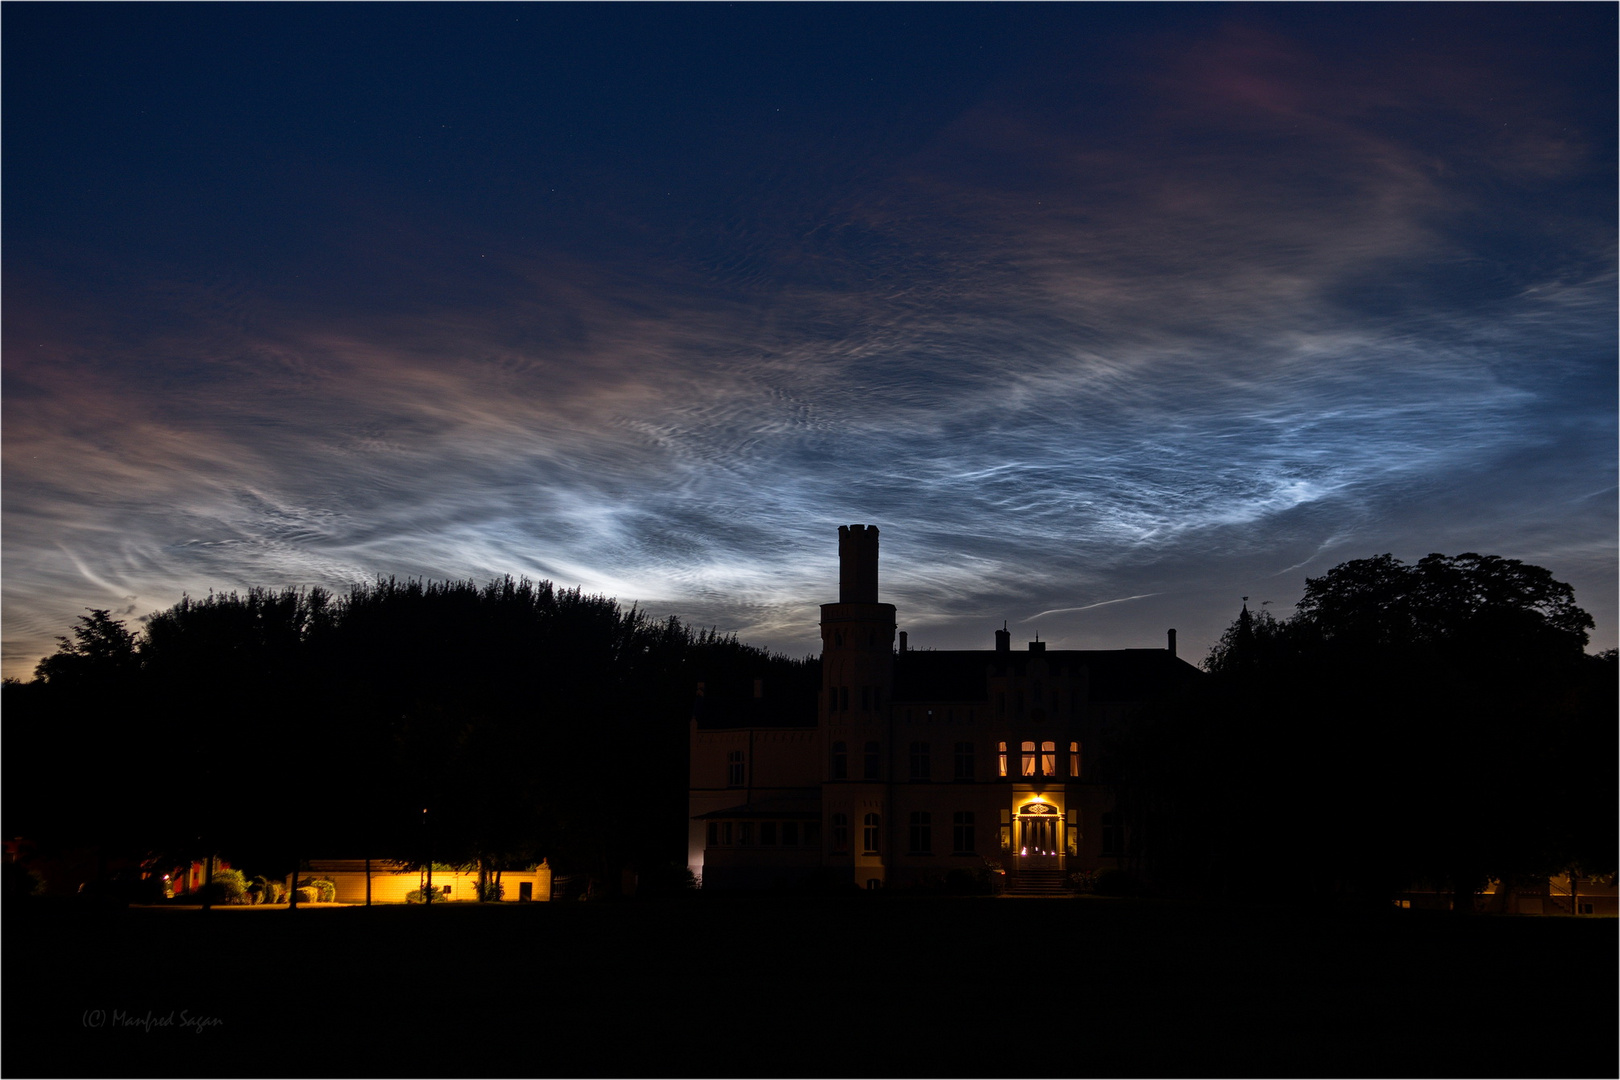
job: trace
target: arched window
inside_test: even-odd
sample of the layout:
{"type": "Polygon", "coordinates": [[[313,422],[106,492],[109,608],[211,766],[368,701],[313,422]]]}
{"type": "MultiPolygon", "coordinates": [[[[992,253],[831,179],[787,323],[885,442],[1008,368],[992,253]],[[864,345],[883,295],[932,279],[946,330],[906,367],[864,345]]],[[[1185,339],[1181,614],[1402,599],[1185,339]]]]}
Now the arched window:
{"type": "Polygon", "coordinates": [[[913,854],[931,854],[931,813],[924,811],[914,811],[910,813],[909,838],[909,852],[913,854]]]}
{"type": "Polygon", "coordinates": [[[880,779],[880,758],[879,743],[875,741],[867,741],[864,746],[864,763],[863,773],[864,779],[871,780],[880,779]]]}
{"type": "Polygon", "coordinates": [[[998,744],[998,775],[1005,778],[1008,774],[1008,747],[1006,741],[1000,741],[998,744]]]}
{"type": "Polygon", "coordinates": [[[1073,777],[1078,777],[1081,772],[1080,744],[1076,741],[1069,742],[1069,775],[1073,777]]]}
{"type": "Polygon", "coordinates": [[[848,816],[843,813],[834,813],[831,817],[831,840],[832,850],[836,852],[844,852],[848,850],[849,842],[849,825],[848,816]]]}
{"type": "Polygon", "coordinates": [[[744,772],[745,768],[744,753],[741,749],[728,752],[727,761],[727,782],[730,787],[740,787],[744,785],[744,772]]]}
{"type": "Polygon", "coordinates": [[[1031,741],[1021,741],[1021,776],[1036,776],[1036,762],[1035,743],[1031,741]]]}
{"type": "Polygon", "coordinates": [[[863,837],[863,852],[870,855],[880,853],[881,829],[881,816],[876,813],[867,813],[864,818],[863,837]]]}
{"type": "Polygon", "coordinates": [[[1056,766],[1057,758],[1055,741],[1043,741],[1041,745],[1041,775],[1046,776],[1055,776],[1057,772],[1056,766]]]}
{"type": "Polygon", "coordinates": [[[915,741],[910,744],[910,778],[914,781],[926,781],[931,779],[931,765],[930,744],[925,741],[915,741]]]}
{"type": "Polygon", "coordinates": [[[847,744],[843,741],[835,741],[832,745],[831,770],[832,779],[842,780],[847,778],[847,744]]]}

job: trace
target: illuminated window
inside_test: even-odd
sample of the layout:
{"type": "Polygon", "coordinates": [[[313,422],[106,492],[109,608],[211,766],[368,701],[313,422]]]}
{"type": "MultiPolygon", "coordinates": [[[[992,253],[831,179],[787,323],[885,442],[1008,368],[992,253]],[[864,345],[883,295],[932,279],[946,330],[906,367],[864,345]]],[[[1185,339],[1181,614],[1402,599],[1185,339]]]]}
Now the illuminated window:
{"type": "Polygon", "coordinates": [[[740,750],[735,750],[728,753],[727,761],[728,765],[728,786],[735,787],[741,787],[744,783],[744,753],[740,750]]]}
{"type": "Polygon", "coordinates": [[[849,842],[849,827],[847,814],[835,813],[831,816],[831,847],[834,852],[844,852],[848,850],[849,842]]]}
{"type": "Polygon", "coordinates": [[[914,811],[910,813],[909,832],[909,852],[913,854],[931,854],[931,813],[922,811],[914,811]]]}
{"type": "Polygon", "coordinates": [[[847,744],[843,741],[835,741],[832,746],[832,779],[841,780],[847,778],[847,744]]]}
{"type": "Polygon", "coordinates": [[[970,742],[955,742],[954,747],[954,778],[959,781],[970,781],[974,779],[974,744],[970,742]]]}
{"type": "Polygon", "coordinates": [[[957,854],[972,854],[975,850],[975,816],[973,811],[958,811],[953,813],[953,852],[957,854]]]}
{"type": "Polygon", "coordinates": [[[739,822],[737,826],[737,843],[740,845],[751,845],[753,842],[753,822],[739,822]]]}
{"type": "Polygon", "coordinates": [[[910,744],[910,760],[911,780],[916,781],[928,781],[931,777],[930,744],[925,741],[915,741],[910,744]]]}
{"type": "Polygon", "coordinates": [[[880,758],[879,743],[875,741],[867,741],[864,746],[864,779],[874,780],[880,778],[880,758]]]}
{"type": "Polygon", "coordinates": [[[777,823],[773,822],[761,822],[759,827],[761,845],[775,845],[777,838],[777,823]]]}
{"type": "Polygon", "coordinates": [[[1124,830],[1117,814],[1112,812],[1107,812],[1102,815],[1101,834],[1102,854],[1106,856],[1118,856],[1124,854],[1124,830]]]}
{"type": "Polygon", "coordinates": [[[1073,741],[1069,742],[1069,776],[1078,777],[1081,772],[1080,743],[1073,741]]]}
{"type": "Polygon", "coordinates": [[[1041,745],[1041,775],[1046,776],[1055,776],[1057,771],[1056,766],[1057,758],[1055,741],[1043,741],[1041,745]]]}
{"type": "Polygon", "coordinates": [[[1022,741],[1021,746],[1021,776],[1036,776],[1036,764],[1035,743],[1031,741],[1022,741]]]}
{"type": "Polygon", "coordinates": [[[865,854],[876,854],[880,853],[881,827],[881,816],[876,813],[867,813],[864,818],[863,839],[863,850],[865,854]]]}
{"type": "Polygon", "coordinates": [[[781,826],[781,841],[783,846],[797,846],[799,842],[799,826],[797,822],[784,822],[781,826]]]}

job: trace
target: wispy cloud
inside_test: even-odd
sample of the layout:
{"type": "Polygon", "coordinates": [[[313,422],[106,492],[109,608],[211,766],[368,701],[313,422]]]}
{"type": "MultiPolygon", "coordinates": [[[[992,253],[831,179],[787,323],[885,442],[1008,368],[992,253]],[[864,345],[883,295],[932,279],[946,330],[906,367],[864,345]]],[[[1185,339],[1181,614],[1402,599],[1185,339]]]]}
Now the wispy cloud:
{"type": "MultiPolygon", "coordinates": [[[[831,529],[850,520],[884,527],[884,593],[943,644],[982,637],[982,621],[1050,619],[1075,642],[1138,644],[1175,616],[1191,641],[1214,636],[1248,583],[1326,560],[1428,543],[1445,493],[1466,488],[1488,503],[1493,530],[1468,545],[1557,561],[1551,539],[1527,525],[1583,492],[1613,491],[1613,225],[1565,189],[1603,163],[1590,133],[1562,122],[1559,99],[1495,85],[1489,65],[1460,54],[1424,66],[1385,56],[1330,56],[1240,22],[1204,39],[1161,35],[1107,67],[1009,80],[922,147],[816,187],[790,170],[760,170],[721,214],[640,218],[641,209],[598,207],[603,236],[592,250],[520,238],[477,216],[401,220],[357,201],[332,239],[333,258],[356,276],[313,293],[242,272],[203,277],[162,265],[113,303],[77,304],[42,286],[11,290],[5,360],[6,671],[22,671],[90,598],[118,594],[154,608],[213,585],[351,583],[379,574],[543,576],[648,603],[799,653],[814,646],[814,608],[837,580],[831,529]],[[1531,474],[1526,458],[1577,443],[1552,431],[1551,417],[1596,434],[1559,470],[1531,474]]],[[[1581,551],[1612,545],[1613,521],[1579,517],[1581,551]]],[[[1614,576],[1581,555],[1581,572],[1600,589],[1614,576]]]]}

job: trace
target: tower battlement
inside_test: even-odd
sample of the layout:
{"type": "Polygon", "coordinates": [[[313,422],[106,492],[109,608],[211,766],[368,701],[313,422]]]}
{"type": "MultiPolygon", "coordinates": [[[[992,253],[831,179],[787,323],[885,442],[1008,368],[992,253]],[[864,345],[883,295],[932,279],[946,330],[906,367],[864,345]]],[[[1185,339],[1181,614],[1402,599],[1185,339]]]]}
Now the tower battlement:
{"type": "Polygon", "coordinates": [[[840,582],[839,603],[878,603],[879,529],[875,526],[855,524],[839,527],[840,582]]]}

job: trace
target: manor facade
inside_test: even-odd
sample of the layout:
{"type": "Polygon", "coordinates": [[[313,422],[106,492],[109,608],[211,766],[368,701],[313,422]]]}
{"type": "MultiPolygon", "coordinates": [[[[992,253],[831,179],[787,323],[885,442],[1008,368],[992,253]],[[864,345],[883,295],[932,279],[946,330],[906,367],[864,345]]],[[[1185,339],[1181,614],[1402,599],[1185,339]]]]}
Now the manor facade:
{"type": "Polygon", "coordinates": [[[1048,650],[1039,640],[1014,652],[1007,629],[996,631],[993,650],[912,651],[897,628],[895,607],[878,600],[878,528],[854,524],[839,528],[839,602],[821,605],[821,683],[815,706],[771,699],[772,688],[756,681],[752,708],[719,715],[704,708],[703,689],[691,723],[689,866],[707,888],[764,888],[814,877],[874,888],[945,882],[953,870],[1001,873],[1012,888],[1054,888],[1070,873],[1122,866],[1129,842],[1098,764],[1104,736],[1146,705],[1169,695],[1200,673],[1175,655],[1173,630],[1164,649],[1048,650]]]}

